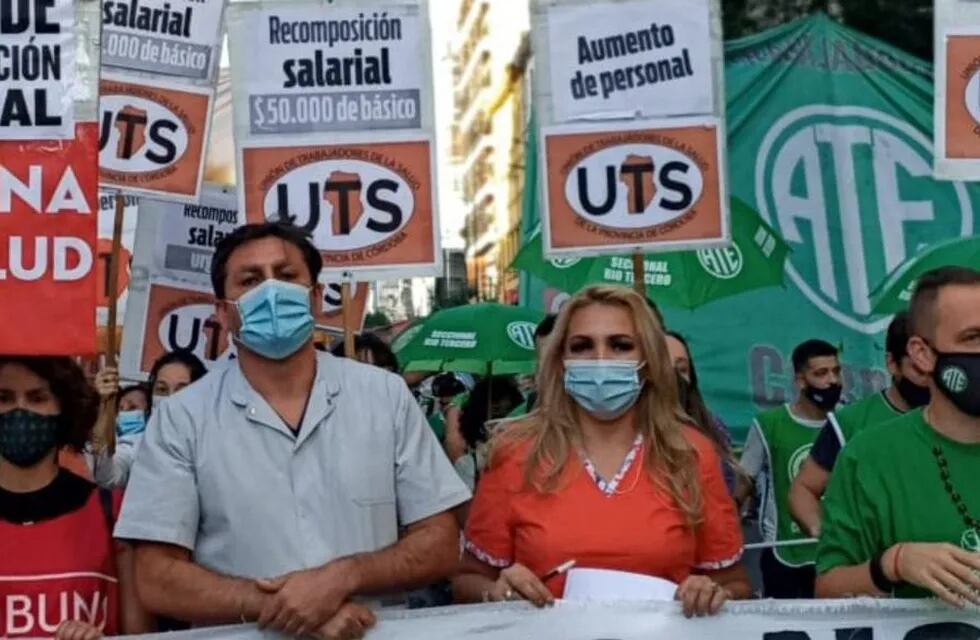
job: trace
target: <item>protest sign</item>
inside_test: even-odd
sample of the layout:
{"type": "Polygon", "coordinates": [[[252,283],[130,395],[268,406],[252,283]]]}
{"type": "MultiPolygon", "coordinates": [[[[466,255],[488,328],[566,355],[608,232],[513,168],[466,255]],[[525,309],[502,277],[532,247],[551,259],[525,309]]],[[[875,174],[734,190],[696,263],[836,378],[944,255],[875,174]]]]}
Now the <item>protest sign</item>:
{"type": "MultiPolygon", "coordinates": [[[[595,640],[606,638],[625,640],[648,640],[652,638],[695,640],[715,640],[720,637],[742,640],[827,640],[845,638],[865,640],[960,640],[980,638],[980,612],[958,610],[929,602],[903,601],[861,601],[729,602],[720,615],[705,618],[685,619],[678,603],[647,602],[643,603],[559,602],[553,607],[537,610],[525,603],[475,605],[408,611],[380,611],[376,627],[366,636],[371,640],[507,640],[541,638],[559,638],[563,640],[595,640]]],[[[164,638],[168,640],[257,640],[268,636],[251,625],[173,633],[162,636],[140,636],[147,639],[164,638]]]]}
{"type": "Polygon", "coordinates": [[[935,156],[934,172],[935,178],[947,180],[980,180],[980,52],[980,5],[972,0],[935,0],[934,13],[934,95],[935,156]]]}
{"type": "Polygon", "coordinates": [[[405,277],[436,274],[441,258],[436,208],[430,35],[425,2],[337,0],[325,14],[316,0],[271,3],[247,2],[233,4],[228,12],[240,208],[249,212],[249,221],[290,218],[310,231],[332,277],[405,277]]]}
{"type": "Polygon", "coordinates": [[[197,201],[202,179],[213,104],[213,91],[192,86],[154,81],[127,82],[119,76],[104,75],[101,84],[100,119],[101,126],[100,149],[100,182],[104,188],[121,190],[127,193],[147,195],[164,195],[184,201],[197,201]]]}
{"type": "Polygon", "coordinates": [[[546,11],[547,39],[549,43],[552,100],[556,121],[595,117],[602,114],[622,117],[713,114],[715,105],[711,58],[710,16],[708,0],[658,0],[621,2],[591,2],[587,4],[551,4],[546,11]]]}
{"type": "MultiPolygon", "coordinates": [[[[69,140],[75,137],[74,91],[77,85],[76,54],[76,8],[73,0],[30,1],[0,0],[0,140],[33,140],[54,139],[69,140]]],[[[84,37],[88,33],[78,28],[84,37]]]]}
{"type": "Polygon", "coordinates": [[[368,273],[373,271],[399,269],[399,277],[437,262],[436,242],[439,232],[433,212],[436,201],[431,178],[434,162],[429,139],[403,139],[390,142],[281,147],[247,146],[243,148],[244,204],[250,223],[292,214],[295,223],[310,232],[314,243],[323,255],[327,272],[337,277],[346,272],[368,273]]]}
{"type": "Polygon", "coordinates": [[[110,291],[111,287],[109,280],[109,263],[111,256],[116,194],[103,192],[99,194],[98,235],[96,266],[96,277],[98,284],[98,326],[105,326],[107,322],[108,309],[111,299],[115,296],[119,313],[124,313],[131,273],[130,266],[134,250],[138,203],[137,197],[129,196],[124,197],[124,215],[121,242],[119,275],[114,296],[110,291]]]}
{"type": "Polygon", "coordinates": [[[633,121],[622,124],[584,124],[555,126],[543,129],[542,164],[548,167],[544,203],[549,214],[545,232],[545,245],[556,255],[602,255],[640,251],[652,242],[660,250],[696,247],[721,242],[730,234],[723,206],[726,190],[720,123],[711,117],[698,119],[675,119],[656,121],[633,121]]]}
{"type": "Polygon", "coordinates": [[[0,0],[0,133],[0,353],[35,355],[91,355],[96,348],[96,246],[98,203],[97,180],[98,129],[95,119],[97,90],[99,31],[98,4],[91,0],[68,2],[57,0],[29,3],[0,0]]]}
{"type": "Polygon", "coordinates": [[[147,72],[159,76],[174,76],[206,81],[214,78],[219,60],[223,14],[226,4],[225,0],[103,0],[103,66],[125,70],[147,72]]]}
{"type": "Polygon", "coordinates": [[[720,6],[718,0],[602,0],[533,0],[532,27],[536,56],[535,101],[543,139],[540,152],[545,179],[540,181],[545,256],[558,258],[718,247],[730,243],[721,46],[720,6]]]}

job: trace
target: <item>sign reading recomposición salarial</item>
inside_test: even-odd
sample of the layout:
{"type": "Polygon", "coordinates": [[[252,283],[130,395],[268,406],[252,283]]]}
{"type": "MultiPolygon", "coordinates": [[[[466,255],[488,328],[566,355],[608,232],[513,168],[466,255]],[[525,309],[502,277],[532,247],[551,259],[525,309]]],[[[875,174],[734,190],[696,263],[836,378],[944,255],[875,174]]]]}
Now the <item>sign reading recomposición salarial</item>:
{"type": "Polygon", "coordinates": [[[593,6],[551,6],[548,11],[548,33],[555,120],[562,121],[606,113],[647,116],[711,114],[714,109],[708,3],[689,0],[660,0],[607,3],[600,12],[593,6]]]}
{"type": "Polygon", "coordinates": [[[425,0],[332,0],[328,9],[320,0],[296,0],[288,2],[245,2],[233,4],[228,12],[240,208],[247,212],[248,222],[287,219],[309,231],[325,262],[325,272],[335,277],[352,272],[357,279],[434,275],[439,267],[433,128],[432,76],[429,26],[425,0]]]}
{"type": "Polygon", "coordinates": [[[248,71],[244,78],[248,99],[249,131],[253,134],[283,134],[380,129],[421,129],[422,61],[428,57],[423,48],[423,17],[413,5],[396,6],[387,11],[367,11],[357,8],[331,8],[326,11],[310,11],[310,5],[287,6],[242,14],[241,33],[250,48],[248,71]]]}

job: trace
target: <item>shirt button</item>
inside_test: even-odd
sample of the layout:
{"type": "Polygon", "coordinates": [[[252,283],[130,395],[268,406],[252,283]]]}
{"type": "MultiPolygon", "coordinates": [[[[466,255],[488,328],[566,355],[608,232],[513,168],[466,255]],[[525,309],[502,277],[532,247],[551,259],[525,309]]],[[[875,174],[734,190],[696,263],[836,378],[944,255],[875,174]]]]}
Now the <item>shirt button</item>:
{"type": "Polygon", "coordinates": [[[256,411],[254,407],[249,409],[249,414],[253,416],[256,414],[256,411]]]}

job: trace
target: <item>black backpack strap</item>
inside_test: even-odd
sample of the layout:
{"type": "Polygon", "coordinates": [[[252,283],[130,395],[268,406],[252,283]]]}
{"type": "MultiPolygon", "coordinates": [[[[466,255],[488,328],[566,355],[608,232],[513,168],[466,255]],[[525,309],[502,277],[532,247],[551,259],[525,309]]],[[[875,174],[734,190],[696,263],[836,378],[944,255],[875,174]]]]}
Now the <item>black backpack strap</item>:
{"type": "Polygon", "coordinates": [[[109,530],[111,537],[115,524],[114,503],[112,491],[102,488],[98,488],[100,504],[101,504],[106,524],[109,530]]]}

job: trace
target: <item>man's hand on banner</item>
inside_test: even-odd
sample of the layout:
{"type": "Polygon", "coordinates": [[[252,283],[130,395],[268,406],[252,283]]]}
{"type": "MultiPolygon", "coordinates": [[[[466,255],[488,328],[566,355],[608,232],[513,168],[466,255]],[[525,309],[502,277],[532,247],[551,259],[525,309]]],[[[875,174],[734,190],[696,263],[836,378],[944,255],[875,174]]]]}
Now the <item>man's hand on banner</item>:
{"type": "Polygon", "coordinates": [[[97,640],[102,639],[103,635],[100,629],[92,625],[79,621],[65,621],[57,629],[55,636],[55,640],[97,640]]]}
{"type": "Polygon", "coordinates": [[[113,367],[106,367],[99,371],[94,380],[94,386],[100,397],[104,399],[113,396],[119,392],[119,379],[118,370],[113,367]]]}
{"type": "Polygon", "coordinates": [[[338,564],[334,563],[319,568],[296,572],[276,578],[255,581],[259,589],[268,595],[258,621],[259,628],[270,628],[290,635],[301,636],[312,634],[326,625],[352,594],[351,574],[338,564]]]}
{"type": "Polygon", "coordinates": [[[891,548],[882,561],[883,568],[886,572],[886,577],[894,582],[905,582],[932,591],[937,597],[954,606],[961,608],[970,603],[980,606],[980,554],[966,551],[952,544],[928,543],[907,543],[891,548]],[[897,572],[892,568],[897,566],[897,572]]]}
{"type": "Polygon", "coordinates": [[[730,599],[731,595],[728,590],[707,576],[697,575],[691,575],[679,587],[675,598],[682,603],[684,615],[689,618],[696,616],[717,615],[726,601],[730,599]]]}
{"type": "Polygon", "coordinates": [[[323,640],[359,640],[376,624],[376,618],[373,612],[366,606],[356,603],[349,603],[343,605],[337,613],[333,616],[316,636],[323,640]]]}
{"type": "Polygon", "coordinates": [[[534,573],[526,567],[520,564],[514,564],[506,569],[502,570],[498,579],[487,595],[491,601],[503,601],[519,599],[525,599],[539,607],[554,604],[554,598],[550,591],[534,573]]]}

